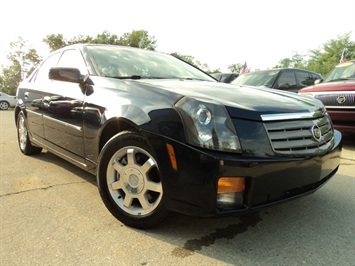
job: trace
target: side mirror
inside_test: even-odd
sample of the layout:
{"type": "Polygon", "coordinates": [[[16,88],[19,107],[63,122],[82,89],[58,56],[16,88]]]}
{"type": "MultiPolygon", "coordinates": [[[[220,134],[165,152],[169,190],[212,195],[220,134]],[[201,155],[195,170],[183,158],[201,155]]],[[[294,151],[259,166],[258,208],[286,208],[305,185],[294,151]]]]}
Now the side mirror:
{"type": "Polygon", "coordinates": [[[316,85],[323,82],[323,79],[317,79],[314,81],[314,85],[316,85]]]}
{"type": "Polygon", "coordinates": [[[49,71],[49,79],[53,79],[53,80],[69,82],[75,83],[82,84],[86,81],[87,77],[83,76],[77,68],[59,67],[51,67],[49,71]]]}

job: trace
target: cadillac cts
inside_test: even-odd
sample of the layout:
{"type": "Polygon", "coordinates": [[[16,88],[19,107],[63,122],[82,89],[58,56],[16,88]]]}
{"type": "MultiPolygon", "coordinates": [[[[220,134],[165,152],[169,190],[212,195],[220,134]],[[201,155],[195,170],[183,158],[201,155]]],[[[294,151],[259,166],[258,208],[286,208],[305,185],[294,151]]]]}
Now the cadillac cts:
{"type": "Polygon", "coordinates": [[[99,191],[103,201],[110,212],[124,224],[138,228],[147,228],[159,225],[171,211],[203,217],[241,214],[314,192],[335,174],[339,166],[341,151],[341,134],[335,130],[323,104],[318,100],[280,91],[240,87],[216,82],[213,78],[196,68],[174,57],[156,52],[134,48],[105,45],[82,44],[65,47],[51,54],[28,79],[21,83],[17,91],[18,102],[15,111],[19,147],[24,155],[39,153],[45,149],[96,175],[99,191]]]}

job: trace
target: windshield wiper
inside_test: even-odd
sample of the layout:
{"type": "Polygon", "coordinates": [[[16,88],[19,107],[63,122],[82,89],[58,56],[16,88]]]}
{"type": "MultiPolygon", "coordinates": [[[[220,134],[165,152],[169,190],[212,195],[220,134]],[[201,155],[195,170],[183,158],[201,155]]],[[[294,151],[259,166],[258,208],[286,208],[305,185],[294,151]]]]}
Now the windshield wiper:
{"type": "Polygon", "coordinates": [[[330,80],[328,81],[324,81],[327,82],[332,82],[346,80],[350,80],[350,78],[339,78],[337,79],[330,80]]]}
{"type": "Polygon", "coordinates": [[[147,76],[133,75],[131,76],[104,76],[106,77],[118,79],[130,79],[134,80],[145,79],[166,79],[163,77],[159,77],[147,76]]]}
{"type": "Polygon", "coordinates": [[[142,76],[138,75],[133,75],[131,76],[106,76],[104,77],[119,79],[132,79],[137,80],[142,78],[142,76]]]}
{"type": "Polygon", "coordinates": [[[184,80],[190,80],[205,81],[209,81],[205,79],[193,78],[189,77],[191,78],[179,78],[177,79],[184,80]]]}

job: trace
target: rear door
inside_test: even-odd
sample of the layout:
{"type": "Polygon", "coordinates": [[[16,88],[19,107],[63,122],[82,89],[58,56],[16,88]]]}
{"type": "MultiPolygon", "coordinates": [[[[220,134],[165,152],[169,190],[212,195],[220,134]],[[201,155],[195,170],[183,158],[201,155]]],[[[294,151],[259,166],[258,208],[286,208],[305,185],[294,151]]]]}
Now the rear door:
{"type": "Polygon", "coordinates": [[[43,116],[43,112],[47,109],[43,102],[43,92],[41,92],[51,86],[51,82],[48,78],[49,68],[57,64],[61,53],[56,53],[47,58],[41,65],[39,69],[31,76],[28,82],[22,83],[18,91],[18,98],[24,102],[26,109],[27,120],[27,124],[29,131],[33,138],[37,140],[42,142],[44,137],[43,116]]]}

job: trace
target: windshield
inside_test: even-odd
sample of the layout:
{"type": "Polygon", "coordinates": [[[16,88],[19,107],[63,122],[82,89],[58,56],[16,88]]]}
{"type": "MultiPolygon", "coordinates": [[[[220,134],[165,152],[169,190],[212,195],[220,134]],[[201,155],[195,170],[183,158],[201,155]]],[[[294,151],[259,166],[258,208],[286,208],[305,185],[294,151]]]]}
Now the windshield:
{"type": "Polygon", "coordinates": [[[346,62],[336,66],[329,74],[325,80],[325,82],[329,82],[338,80],[351,79],[355,79],[355,62],[346,62]]]}
{"type": "Polygon", "coordinates": [[[95,66],[102,76],[117,78],[129,78],[138,79],[143,78],[178,79],[193,79],[211,81],[216,81],[203,72],[184,62],[172,56],[161,53],[140,49],[134,49],[125,47],[113,46],[94,46],[87,46],[95,66]]]}
{"type": "Polygon", "coordinates": [[[272,70],[268,71],[257,71],[241,75],[236,78],[231,84],[238,85],[260,86],[271,87],[275,79],[279,72],[279,70],[272,70]]]}

